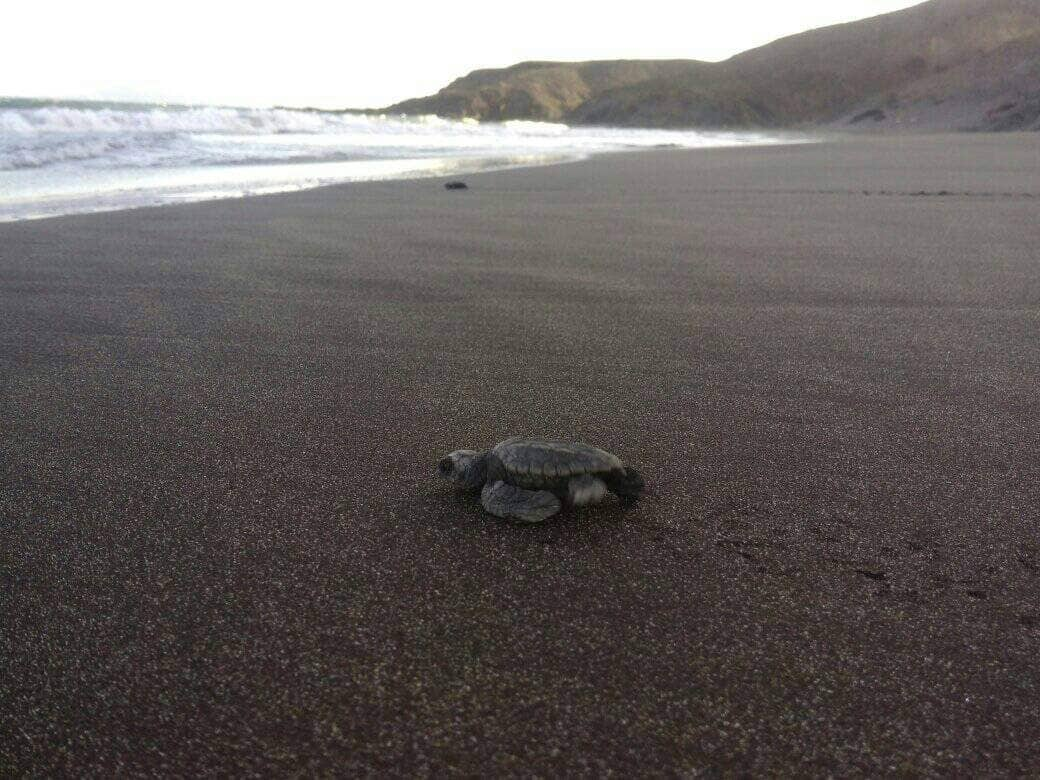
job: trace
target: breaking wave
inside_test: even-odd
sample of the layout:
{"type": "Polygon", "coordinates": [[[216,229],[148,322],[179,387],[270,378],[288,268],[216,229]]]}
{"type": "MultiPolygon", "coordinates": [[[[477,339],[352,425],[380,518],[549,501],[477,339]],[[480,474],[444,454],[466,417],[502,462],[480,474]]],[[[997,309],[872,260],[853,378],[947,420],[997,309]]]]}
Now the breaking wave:
{"type": "Polygon", "coordinates": [[[740,142],[739,137],[691,132],[569,127],[565,124],[519,121],[492,124],[427,117],[397,117],[321,111],[206,107],[125,107],[69,105],[7,106],[0,100],[0,170],[14,170],[80,162],[107,167],[143,167],[328,160],[424,156],[446,154],[524,153],[531,150],[581,154],[627,148],[672,146],[691,147],[740,142]]]}
{"type": "Polygon", "coordinates": [[[57,192],[81,191],[89,200],[88,186],[109,191],[130,186],[151,193],[162,180],[155,172],[167,171],[167,178],[192,192],[185,182],[221,181],[220,192],[238,192],[244,179],[266,188],[384,177],[387,170],[395,175],[433,175],[436,170],[479,170],[496,161],[577,159],[592,154],[636,148],[688,148],[774,142],[763,135],[607,128],[572,128],[565,124],[527,121],[482,123],[471,120],[456,121],[432,116],[411,117],[282,108],[261,109],[202,106],[177,106],[0,99],[0,207],[19,200],[47,199],[57,192]],[[338,173],[325,167],[317,178],[314,165],[339,166],[338,173]],[[133,183],[135,174],[147,180],[133,183]]]}
{"type": "Polygon", "coordinates": [[[196,133],[268,134],[273,133],[318,133],[334,131],[350,123],[343,114],[282,109],[249,109],[210,107],[154,107],[127,109],[103,107],[87,108],[73,106],[51,105],[29,108],[6,108],[0,100],[0,133],[169,133],[173,132],[196,133]]]}

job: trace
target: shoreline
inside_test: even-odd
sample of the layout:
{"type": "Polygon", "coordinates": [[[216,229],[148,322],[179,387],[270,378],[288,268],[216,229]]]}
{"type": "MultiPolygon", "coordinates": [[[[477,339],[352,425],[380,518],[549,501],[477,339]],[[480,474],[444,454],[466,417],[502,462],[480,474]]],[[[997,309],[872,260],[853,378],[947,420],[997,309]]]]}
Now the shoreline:
{"type": "MultiPolygon", "coordinates": [[[[229,201],[286,194],[329,187],[377,182],[406,181],[456,177],[479,173],[566,164],[587,159],[593,155],[576,155],[539,161],[516,162],[510,161],[497,162],[490,159],[473,160],[452,172],[441,171],[425,173],[418,170],[395,175],[387,175],[375,178],[347,179],[314,183],[275,185],[269,188],[261,187],[261,191],[245,191],[237,194],[223,193],[212,196],[133,205],[91,207],[83,210],[15,217],[0,216],[0,224],[21,222],[91,214],[99,214],[183,205],[229,201]]],[[[432,157],[384,161],[392,163],[419,163],[432,162],[432,157]]],[[[451,158],[442,158],[447,162],[451,158]]],[[[117,192],[115,197],[123,193],[117,192]]]]}
{"type": "Polygon", "coordinates": [[[585,158],[593,154],[666,145],[681,148],[775,142],[768,134],[754,133],[611,128],[571,128],[564,125],[534,122],[468,123],[433,118],[365,117],[287,111],[209,107],[136,109],[131,106],[91,109],[76,105],[0,109],[0,220],[5,222],[75,213],[95,213],[174,203],[197,202],[313,188],[329,184],[460,175],[585,158]]]}
{"type": "Polygon", "coordinates": [[[0,625],[1,764],[17,774],[107,773],[224,774],[698,774],[1027,774],[1040,763],[1038,698],[1040,441],[1036,199],[1040,194],[1040,135],[853,137],[838,143],[609,154],[574,163],[470,174],[461,197],[426,179],[335,185],[291,193],[0,224],[0,625]],[[514,433],[581,439],[616,453],[646,476],[649,493],[627,512],[613,502],[529,528],[500,523],[435,477],[437,460],[453,448],[485,448],[514,433]]]}
{"type": "MultiPolygon", "coordinates": [[[[951,140],[968,137],[993,138],[1032,138],[1036,132],[979,133],[970,131],[936,132],[929,130],[890,130],[875,132],[840,131],[820,127],[814,133],[809,129],[792,133],[790,138],[777,137],[767,141],[693,148],[685,148],[668,145],[663,146],[588,152],[563,155],[541,161],[497,162],[492,159],[473,160],[471,164],[451,172],[411,172],[378,178],[348,179],[316,183],[279,185],[266,191],[249,191],[239,194],[220,194],[209,197],[132,205],[94,208],[56,213],[14,217],[0,217],[0,225],[39,221],[65,217],[133,211],[268,197],[329,188],[400,181],[418,181],[447,179],[528,168],[539,168],[585,162],[596,158],[623,155],[640,155],[648,153],[709,152],[738,149],[751,149],[813,145],[853,144],[859,141],[874,142],[898,142],[902,139],[944,139],[951,140]]],[[[413,158],[386,162],[426,162],[429,158],[413,158]]],[[[456,162],[452,157],[443,160],[456,162]]]]}

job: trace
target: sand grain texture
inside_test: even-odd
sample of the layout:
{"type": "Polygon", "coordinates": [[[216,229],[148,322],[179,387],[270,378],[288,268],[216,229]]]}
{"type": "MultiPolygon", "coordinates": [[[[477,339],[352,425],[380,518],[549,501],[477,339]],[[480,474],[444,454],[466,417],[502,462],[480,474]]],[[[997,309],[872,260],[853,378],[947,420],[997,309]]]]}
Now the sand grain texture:
{"type": "Polygon", "coordinates": [[[799,773],[1033,774],[1040,766],[1040,591],[1038,387],[1040,376],[1040,135],[865,139],[810,147],[651,153],[467,177],[468,193],[446,193],[440,180],[371,184],[244,200],[0,225],[0,774],[460,774],[799,773]],[[530,529],[496,522],[434,477],[438,457],[457,446],[487,446],[516,432],[581,438],[617,453],[645,473],[651,493],[627,513],[614,503],[530,529]]]}

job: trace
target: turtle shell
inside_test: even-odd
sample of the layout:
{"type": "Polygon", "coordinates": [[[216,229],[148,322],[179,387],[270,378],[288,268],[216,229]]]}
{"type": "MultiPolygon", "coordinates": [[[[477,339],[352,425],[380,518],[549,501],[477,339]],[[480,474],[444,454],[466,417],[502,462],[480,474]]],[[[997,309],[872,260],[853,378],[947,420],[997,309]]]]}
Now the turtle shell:
{"type": "Polygon", "coordinates": [[[531,438],[515,437],[497,444],[491,451],[492,460],[501,472],[498,477],[512,484],[527,488],[556,490],[563,488],[572,477],[610,473],[624,468],[622,461],[613,454],[581,442],[566,442],[531,438]]]}

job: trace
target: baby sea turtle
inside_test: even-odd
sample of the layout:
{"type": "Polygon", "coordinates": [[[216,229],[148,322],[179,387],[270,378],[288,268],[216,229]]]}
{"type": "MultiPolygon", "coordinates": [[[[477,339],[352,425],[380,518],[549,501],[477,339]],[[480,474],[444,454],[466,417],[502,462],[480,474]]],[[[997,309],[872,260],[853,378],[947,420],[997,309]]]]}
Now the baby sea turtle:
{"type": "Polygon", "coordinates": [[[636,501],[645,486],[642,476],[611,453],[581,442],[566,442],[514,436],[497,444],[490,451],[456,450],[439,461],[439,474],[470,490],[481,489],[482,504],[488,512],[498,517],[532,523],[543,521],[560,511],[563,500],[578,506],[600,502],[610,490],[626,503],[636,501]]]}

